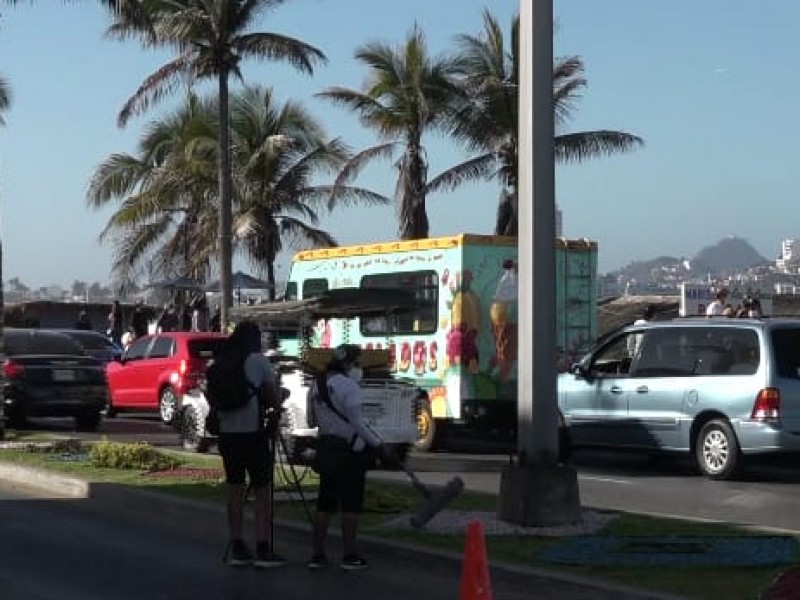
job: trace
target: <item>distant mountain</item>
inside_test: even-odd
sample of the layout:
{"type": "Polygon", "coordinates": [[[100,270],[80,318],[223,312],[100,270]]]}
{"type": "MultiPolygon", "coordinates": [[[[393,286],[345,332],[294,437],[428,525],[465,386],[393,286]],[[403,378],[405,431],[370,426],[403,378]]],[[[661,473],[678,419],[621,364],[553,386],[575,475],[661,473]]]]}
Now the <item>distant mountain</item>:
{"type": "Polygon", "coordinates": [[[745,239],[734,236],[729,236],[710,246],[703,248],[692,260],[692,270],[696,272],[700,269],[716,274],[725,273],[744,270],[748,268],[762,265],[768,261],[755,250],[745,239]]]}
{"type": "Polygon", "coordinates": [[[721,240],[715,244],[704,248],[692,258],[663,256],[648,260],[634,261],[627,266],[606,275],[624,280],[633,280],[640,283],[659,281],[672,277],[684,278],[691,277],[704,277],[708,275],[722,275],[744,270],[767,263],[767,259],[762,256],[743,238],[731,236],[721,240]]]}

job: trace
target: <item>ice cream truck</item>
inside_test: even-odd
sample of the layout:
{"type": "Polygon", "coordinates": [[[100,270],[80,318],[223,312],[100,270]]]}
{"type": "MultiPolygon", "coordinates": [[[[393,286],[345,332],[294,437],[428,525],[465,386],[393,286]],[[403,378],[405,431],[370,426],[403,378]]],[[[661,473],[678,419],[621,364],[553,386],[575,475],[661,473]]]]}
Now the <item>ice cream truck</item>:
{"type": "MultiPolygon", "coordinates": [[[[389,368],[397,378],[409,380],[427,392],[427,399],[419,411],[420,450],[429,449],[455,435],[513,443],[516,428],[517,362],[517,240],[512,237],[463,234],[445,237],[310,250],[297,253],[293,260],[285,294],[285,300],[304,300],[336,288],[397,289],[415,295],[416,307],[413,311],[364,319],[319,319],[306,334],[311,347],[326,348],[346,342],[359,344],[366,349],[389,349],[389,368]]],[[[557,355],[555,361],[560,371],[567,369],[595,340],[597,327],[597,244],[589,241],[557,239],[556,243],[557,279],[557,355]]],[[[298,340],[282,340],[282,350],[287,353],[297,352],[298,340]]]]}

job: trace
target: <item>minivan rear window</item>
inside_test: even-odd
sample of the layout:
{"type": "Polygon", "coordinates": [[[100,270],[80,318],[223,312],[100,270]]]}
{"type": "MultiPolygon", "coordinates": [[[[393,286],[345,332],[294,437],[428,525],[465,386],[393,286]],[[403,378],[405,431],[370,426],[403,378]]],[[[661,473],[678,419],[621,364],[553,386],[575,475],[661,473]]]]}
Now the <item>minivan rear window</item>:
{"type": "Polygon", "coordinates": [[[788,378],[796,378],[800,377],[800,328],[780,328],[771,330],[771,340],[773,351],[775,367],[778,376],[788,378]]]}
{"type": "Polygon", "coordinates": [[[188,347],[190,357],[208,359],[212,358],[225,341],[225,338],[208,338],[204,339],[189,340],[188,347]]]}

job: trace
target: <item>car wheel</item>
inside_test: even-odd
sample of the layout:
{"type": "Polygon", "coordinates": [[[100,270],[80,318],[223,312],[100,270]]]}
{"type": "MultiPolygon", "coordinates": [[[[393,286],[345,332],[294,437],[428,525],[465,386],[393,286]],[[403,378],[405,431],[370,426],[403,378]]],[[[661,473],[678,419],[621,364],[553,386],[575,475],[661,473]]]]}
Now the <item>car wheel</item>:
{"type": "Polygon", "coordinates": [[[77,430],[83,432],[93,432],[97,430],[102,419],[101,413],[98,412],[94,413],[89,413],[77,415],[75,418],[77,430]]]}
{"type": "Polygon", "coordinates": [[[722,480],[731,478],[739,469],[741,465],[741,453],[736,435],[728,422],[720,419],[715,419],[704,424],[699,433],[695,442],[695,456],[698,467],[703,474],[711,479],[722,480]]]}
{"type": "Polygon", "coordinates": [[[114,408],[112,397],[109,395],[106,407],[104,411],[104,416],[107,418],[114,418],[119,414],[115,406],[114,408]]]}
{"type": "Polygon", "coordinates": [[[7,417],[7,426],[11,429],[20,430],[25,429],[28,423],[26,417],[22,411],[18,410],[13,410],[7,417]]]}
{"type": "Polygon", "coordinates": [[[198,412],[194,407],[190,406],[184,409],[180,417],[180,441],[183,449],[190,452],[200,453],[204,453],[208,451],[210,445],[208,439],[204,436],[205,430],[205,426],[199,417],[198,412]]]}
{"type": "Polygon", "coordinates": [[[426,452],[434,448],[436,433],[436,424],[432,414],[430,403],[427,399],[420,401],[420,406],[417,415],[418,438],[413,447],[418,451],[426,452]]]}
{"type": "Polygon", "coordinates": [[[163,423],[169,425],[175,425],[178,412],[178,397],[174,389],[170,386],[166,386],[161,392],[159,399],[159,409],[160,417],[163,423]]]}

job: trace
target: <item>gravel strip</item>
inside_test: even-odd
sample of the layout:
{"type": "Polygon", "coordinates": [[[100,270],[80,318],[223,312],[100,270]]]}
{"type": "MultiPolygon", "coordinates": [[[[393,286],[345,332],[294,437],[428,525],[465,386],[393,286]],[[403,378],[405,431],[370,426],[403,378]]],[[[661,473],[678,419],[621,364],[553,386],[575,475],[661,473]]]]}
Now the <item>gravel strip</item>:
{"type": "MultiPolygon", "coordinates": [[[[547,537],[578,536],[596,533],[604,528],[616,515],[593,510],[583,509],[581,523],[570,525],[543,527],[526,527],[501,521],[493,511],[469,511],[445,510],[437,514],[425,527],[427,532],[446,534],[460,534],[465,532],[469,523],[477,520],[482,523],[485,535],[526,535],[547,537]]],[[[403,529],[411,529],[409,521],[411,514],[404,514],[392,519],[383,525],[388,528],[403,529]]]]}

